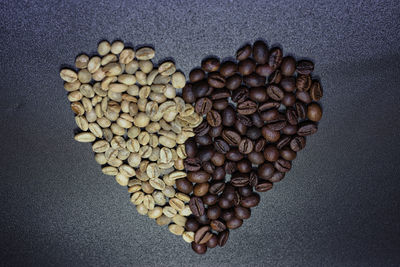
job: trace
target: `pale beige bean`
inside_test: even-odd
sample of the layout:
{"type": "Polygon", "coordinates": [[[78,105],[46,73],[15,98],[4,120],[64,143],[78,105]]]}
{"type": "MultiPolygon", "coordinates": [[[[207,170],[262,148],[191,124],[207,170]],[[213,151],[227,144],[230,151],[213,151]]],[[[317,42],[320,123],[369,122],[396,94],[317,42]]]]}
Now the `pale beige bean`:
{"type": "Polygon", "coordinates": [[[128,88],[127,93],[132,96],[138,96],[139,94],[139,87],[136,85],[130,85],[132,86],[128,86],[128,88]]]}
{"type": "Polygon", "coordinates": [[[129,87],[125,84],[117,83],[111,83],[110,85],[109,83],[108,89],[111,91],[119,93],[125,92],[128,88],[129,87]]]}
{"type": "Polygon", "coordinates": [[[153,193],[155,189],[152,187],[148,181],[144,181],[142,184],[142,189],[145,193],[150,194],[152,194],[153,193]]]}
{"type": "Polygon", "coordinates": [[[187,195],[183,193],[179,192],[178,191],[175,195],[175,197],[183,201],[184,202],[188,202],[190,201],[190,197],[187,195]]]}
{"type": "Polygon", "coordinates": [[[147,86],[142,86],[144,87],[140,88],[139,93],[139,98],[148,98],[150,93],[151,93],[151,87],[147,86]]]}
{"type": "Polygon", "coordinates": [[[106,76],[111,77],[115,76],[120,74],[122,70],[121,65],[118,63],[113,62],[108,64],[103,67],[103,71],[105,72],[106,76]]]}
{"type": "Polygon", "coordinates": [[[129,112],[129,106],[130,102],[126,100],[123,100],[121,103],[121,108],[122,112],[130,113],[129,112]]]}
{"type": "Polygon", "coordinates": [[[158,103],[162,103],[166,101],[167,100],[166,96],[162,93],[157,93],[151,92],[149,96],[149,98],[153,101],[157,102],[158,103]]]}
{"type": "Polygon", "coordinates": [[[101,59],[101,65],[104,66],[108,64],[109,63],[113,62],[117,62],[118,60],[117,56],[113,54],[109,54],[105,56],[101,59]]]}
{"type": "Polygon", "coordinates": [[[134,58],[135,57],[135,53],[133,49],[128,48],[123,50],[122,50],[119,57],[119,62],[123,64],[127,64],[131,62],[134,58]]]}
{"type": "Polygon", "coordinates": [[[111,53],[116,54],[120,54],[124,48],[124,46],[123,42],[119,41],[114,41],[111,46],[111,53]]]}
{"type": "Polygon", "coordinates": [[[154,84],[156,85],[151,85],[151,91],[152,91],[156,93],[164,93],[166,89],[166,85],[160,84],[154,84]]]}
{"type": "Polygon", "coordinates": [[[175,64],[172,62],[168,61],[163,63],[158,67],[158,72],[163,76],[167,76],[171,75],[176,72],[175,64]]]}
{"type": "Polygon", "coordinates": [[[90,72],[86,69],[81,69],[78,73],[78,78],[81,83],[89,83],[91,81],[92,77],[90,72]]]}
{"type": "Polygon", "coordinates": [[[157,190],[153,192],[152,195],[154,199],[156,204],[162,206],[164,206],[166,204],[166,200],[165,195],[161,192],[157,190]]]}
{"type": "Polygon", "coordinates": [[[104,78],[104,79],[101,83],[101,89],[105,90],[106,91],[107,91],[110,83],[117,81],[117,77],[113,76],[108,77],[104,78]]]}
{"type": "Polygon", "coordinates": [[[155,79],[158,74],[158,70],[152,70],[147,76],[147,85],[152,85],[155,79]]]}
{"type": "Polygon", "coordinates": [[[182,159],[178,159],[174,161],[174,168],[178,170],[184,170],[185,166],[184,165],[184,160],[182,159]]]}
{"type": "Polygon", "coordinates": [[[111,123],[111,121],[105,117],[100,117],[102,118],[98,118],[96,121],[99,125],[100,126],[103,128],[107,128],[110,127],[111,123]]]}
{"type": "Polygon", "coordinates": [[[102,56],[106,55],[110,52],[111,48],[111,46],[109,42],[107,41],[103,41],[99,43],[97,50],[98,54],[102,56]]]}
{"type": "Polygon", "coordinates": [[[169,201],[170,206],[177,210],[178,211],[179,211],[183,210],[185,206],[184,202],[177,198],[171,198],[169,201]]]}
{"type": "Polygon", "coordinates": [[[142,112],[145,112],[146,106],[148,102],[149,101],[145,98],[140,98],[137,103],[138,110],[142,112]]]}
{"type": "Polygon", "coordinates": [[[131,179],[128,184],[128,186],[139,185],[143,184],[141,183],[143,182],[138,179],[134,178],[135,179],[131,179]]]}
{"type": "Polygon", "coordinates": [[[102,165],[106,164],[107,161],[105,157],[104,153],[98,153],[96,154],[95,155],[95,160],[98,164],[102,165]]]}
{"type": "Polygon", "coordinates": [[[103,80],[105,77],[105,73],[102,68],[99,68],[97,71],[92,74],[92,79],[99,82],[103,80]]]}
{"type": "Polygon", "coordinates": [[[64,89],[69,92],[75,91],[79,89],[81,85],[80,81],[78,80],[73,81],[75,82],[65,82],[64,85],[64,89]]]}
{"type": "Polygon", "coordinates": [[[133,193],[140,191],[142,189],[141,186],[142,185],[136,185],[132,186],[128,188],[128,192],[132,194],[133,193]]]}
{"type": "Polygon", "coordinates": [[[109,148],[105,153],[105,156],[108,161],[111,158],[116,158],[118,154],[118,151],[117,150],[113,148],[109,148]]]}
{"type": "Polygon", "coordinates": [[[144,194],[143,192],[139,191],[137,192],[135,192],[131,197],[131,202],[136,205],[138,205],[142,203],[145,195],[144,194]]]}
{"type": "Polygon", "coordinates": [[[103,140],[98,140],[100,141],[96,141],[92,146],[92,150],[96,153],[100,153],[105,152],[110,148],[110,144],[107,141],[103,140]]]}
{"type": "Polygon", "coordinates": [[[135,139],[131,139],[127,141],[127,149],[131,152],[133,152],[138,153],[140,148],[140,146],[139,142],[135,139]]]}
{"type": "Polygon", "coordinates": [[[104,138],[106,141],[111,142],[111,141],[113,137],[112,131],[108,128],[104,128],[106,129],[103,129],[103,134],[104,138]]]}
{"type": "Polygon", "coordinates": [[[162,214],[162,208],[160,207],[156,207],[153,209],[148,211],[148,217],[154,219],[155,219],[159,218],[162,214]]]}
{"type": "Polygon", "coordinates": [[[122,160],[121,160],[117,158],[111,158],[106,162],[110,165],[114,167],[118,167],[122,165],[123,164],[122,160]]]}
{"type": "Polygon", "coordinates": [[[163,76],[159,74],[160,75],[157,75],[153,82],[153,84],[167,84],[171,81],[171,77],[169,76],[163,76]]]}
{"type": "Polygon", "coordinates": [[[171,218],[168,217],[164,215],[161,216],[156,219],[156,223],[160,226],[168,225],[171,221],[171,218]]]}
{"type": "Polygon", "coordinates": [[[94,84],[93,87],[94,92],[99,96],[103,97],[107,96],[107,91],[106,91],[101,88],[101,84],[102,83],[98,82],[94,84]]]}
{"type": "Polygon", "coordinates": [[[107,110],[113,111],[114,112],[119,113],[121,109],[121,107],[119,103],[115,101],[109,101],[107,104],[107,110]]]}
{"type": "Polygon", "coordinates": [[[176,224],[170,224],[168,227],[169,231],[175,235],[182,235],[184,231],[184,227],[181,226],[176,224]]]}
{"type": "Polygon", "coordinates": [[[140,154],[142,158],[146,158],[150,157],[150,156],[152,153],[152,148],[150,146],[146,145],[144,146],[142,146],[139,150],[139,154],[140,154]]]}
{"type": "Polygon", "coordinates": [[[167,84],[165,89],[164,94],[168,99],[172,99],[176,97],[176,91],[174,87],[172,85],[168,84],[167,84]]]}
{"type": "Polygon", "coordinates": [[[134,74],[139,68],[139,66],[138,61],[134,60],[132,60],[132,61],[127,64],[126,64],[125,68],[125,72],[128,74],[134,74]]]}
{"type": "Polygon", "coordinates": [[[117,92],[109,90],[108,93],[108,97],[112,100],[113,100],[117,102],[121,102],[122,100],[122,94],[121,92],[117,92]]]}
{"type": "Polygon", "coordinates": [[[83,131],[87,131],[88,129],[88,123],[85,117],[83,116],[76,116],[75,119],[75,121],[78,127],[83,131]]]}
{"type": "Polygon", "coordinates": [[[95,106],[97,104],[101,103],[102,99],[102,97],[97,95],[95,95],[91,100],[93,106],[95,106]]]}
{"type": "Polygon", "coordinates": [[[187,220],[187,218],[181,215],[178,214],[176,215],[172,218],[172,221],[176,224],[180,226],[185,226],[185,224],[187,220]]]}
{"type": "Polygon", "coordinates": [[[118,113],[107,110],[104,114],[104,116],[108,119],[113,122],[117,120],[119,116],[119,114],[118,113]]]}
{"type": "Polygon", "coordinates": [[[96,138],[94,134],[89,132],[81,132],[83,133],[79,133],[75,135],[74,139],[79,142],[93,142],[96,138]]]}
{"type": "Polygon", "coordinates": [[[176,88],[180,89],[184,87],[186,83],[186,79],[184,75],[180,72],[174,72],[171,79],[172,83],[172,85],[175,89],[176,88]]]}
{"type": "MultiPolygon", "coordinates": [[[[141,112],[137,114],[134,119],[134,125],[141,128],[144,127],[145,127],[149,124],[150,120],[150,118],[143,112],[141,112]]],[[[171,144],[171,142],[168,143],[171,144]]]]}
{"type": "Polygon", "coordinates": [[[102,172],[107,175],[114,176],[118,174],[118,169],[114,167],[110,166],[105,166],[107,167],[102,168],[102,172]]]}
{"type": "Polygon", "coordinates": [[[183,144],[179,144],[176,150],[176,151],[179,158],[184,159],[187,157],[185,146],[183,144]]]}
{"type": "Polygon", "coordinates": [[[89,127],[88,125],[90,131],[95,137],[100,138],[103,136],[103,132],[100,126],[96,123],[89,123],[89,127]]]}
{"type": "Polygon", "coordinates": [[[185,231],[182,235],[183,240],[188,243],[192,243],[194,241],[194,237],[195,233],[190,231],[185,231]]]}
{"type": "Polygon", "coordinates": [[[173,186],[164,186],[166,187],[162,190],[163,194],[169,198],[170,198],[174,197],[176,192],[173,186]]]}
{"type": "Polygon", "coordinates": [[[90,112],[93,108],[91,101],[88,98],[84,97],[83,97],[81,101],[86,112],[90,112]]]}
{"type": "Polygon", "coordinates": [[[115,177],[116,180],[119,185],[123,186],[127,186],[129,181],[129,178],[126,176],[120,173],[118,173],[115,177]]]}
{"type": "Polygon", "coordinates": [[[177,116],[178,112],[177,113],[176,109],[170,109],[168,110],[164,113],[163,118],[165,121],[170,122],[174,121],[176,116],[177,116]]]}
{"type": "Polygon", "coordinates": [[[127,134],[129,138],[134,139],[140,134],[140,128],[134,126],[129,129],[127,134]]]}
{"type": "Polygon", "coordinates": [[[81,100],[83,96],[81,92],[79,91],[72,91],[74,92],[70,92],[68,95],[68,99],[70,102],[74,102],[79,101],[81,100]]]}
{"type": "Polygon", "coordinates": [[[139,63],[140,70],[147,74],[151,72],[153,69],[153,63],[149,60],[140,60],[139,63]]]}
{"type": "Polygon", "coordinates": [[[93,73],[97,71],[101,66],[101,58],[97,56],[93,57],[89,60],[87,69],[88,73],[93,73]]]}
{"type": "Polygon", "coordinates": [[[132,177],[136,174],[134,169],[131,166],[124,164],[119,167],[119,172],[128,177],[132,177]]]}
{"type": "Polygon", "coordinates": [[[123,128],[128,129],[131,127],[132,127],[132,122],[126,120],[122,118],[118,118],[117,120],[117,124],[123,128]]]}
{"type": "Polygon", "coordinates": [[[138,139],[139,143],[144,146],[145,145],[147,145],[149,143],[150,137],[149,133],[144,131],[140,133],[137,139],[138,139]]]}
{"type": "Polygon", "coordinates": [[[101,108],[101,104],[99,103],[100,104],[96,104],[95,109],[95,111],[97,118],[101,118],[105,115],[104,114],[101,108]]]}
{"type": "Polygon", "coordinates": [[[136,58],[139,60],[149,60],[153,58],[154,58],[155,54],[155,50],[149,47],[144,47],[139,49],[136,52],[136,58]]]}
{"type": "Polygon", "coordinates": [[[130,152],[127,148],[122,148],[124,149],[120,149],[118,152],[118,158],[123,161],[127,160],[128,156],[129,158],[130,152]]]}
{"type": "Polygon", "coordinates": [[[159,157],[159,153],[160,149],[159,147],[152,147],[153,149],[152,148],[152,153],[149,158],[150,161],[154,161],[154,162],[158,161],[159,157]]]}
{"type": "Polygon", "coordinates": [[[146,195],[143,200],[143,205],[149,210],[153,210],[155,206],[155,202],[152,196],[150,195],[146,195]]]}
{"type": "Polygon", "coordinates": [[[129,157],[128,158],[128,163],[130,166],[135,168],[138,167],[141,161],[141,155],[140,157],[139,153],[131,153],[129,157]]]}
{"type": "Polygon", "coordinates": [[[167,163],[171,161],[172,159],[172,153],[170,149],[166,147],[164,147],[160,149],[160,162],[163,163],[167,163]]]}
{"type": "Polygon", "coordinates": [[[60,72],[60,77],[65,81],[69,83],[75,82],[78,78],[78,77],[77,73],[72,70],[68,69],[62,69],[60,72]]]}
{"type": "Polygon", "coordinates": [[[176,146],[176,141],[165,136],[160,136],[159,139],[159,143],[164,146],[170,148],[172,148],[176,146]]]}
{"type": "MultiPolygon", "coordinates": [[[[150,181],[149,182],[152,187],[158,190],[163,190],[165,189],[165,185],[164,181],[158,178],[151,178],[152,177],[148,175],[150,179],[150,181]]],[[[148,174],[150,173],[146,173],[148,174]]],[[[154,175],[152,176],[154,177],[154,175]]]]}
{"type": "Polygon", "coordinates": [[[138,213],[142,215],[146,215],[148,211],[148,209],[142,204],[144,203],[140,204],[136,207],[138,213]]]}
{"type": "Polygon", "coordinates": [[[115,123],[112,123],[111,128],[112,133],[116,135],[123,136],[125,134],[126,130],[127,129],[122,128],[122,127],[115,123]]]}
{"type": "MultiPolygon", "coordinates": [[[[149,133],[151,134],[152,133],[157,133],[161,128],[160,124],[157,122],[150,122],[152,123],[148,123],[150,124],[146,126],[145,130],[149,133]]],[[[158,142],[158,137],[157,140],[158,142]]],[[[148,113],[147,115],[149,115],[148,113]]]]}
{"type": "Polygon", "coordinates": [[[75,66],[80,69],[84,69],[87,68],[89,60],[89,58],[86,54],[82,54],[78,56],[75,61],[75,66]]]}
{"type": "Polygon", "coordinates": [[[179,210],[179,214],[186,217],[191,215],[192,213],[190,208],[189,205],[185,205],[185,206],[180,212],[179,210]]]}
{"type": "Polygon", "coordinates": [[[137,71],[135,74],[135,75],[137,82],[138,83],[143,86],[147,84],[147,77],[146,73],[145,73],[142,71],[137,71]]]}
{"type": "Polygon", "coordinates": [[[177,210],[173,208],[170,206],[165,206],[163,209],[163,214],[168,217],[170,218],[174,217],[177,213],[177,210]]]}
{"type": "Polygon", "coordinates": [[[124,149],[126,147],[126,143],[125,139],[121,136],[115,136],[111,141],[111,147],[118,150],[124,149]]]}
{"type": "Polygon", "coordinates": [[[119,76],[118,77],[118,82],[119,82],[128,86],[130,85],[134,85],[136,82],[136,77],[134,75],[128,74],[123,74],[119,76]]]}

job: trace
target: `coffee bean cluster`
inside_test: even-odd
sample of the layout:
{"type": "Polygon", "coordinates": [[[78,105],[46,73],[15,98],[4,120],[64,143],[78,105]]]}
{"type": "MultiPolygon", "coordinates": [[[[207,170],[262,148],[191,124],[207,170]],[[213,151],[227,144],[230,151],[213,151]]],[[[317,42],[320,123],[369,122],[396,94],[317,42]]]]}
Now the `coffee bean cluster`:
{"type": "Polygon", "coordinates": [[[193,104],[196,112],[204,117],[203,122],[194,129],[195,136],[185,142],[187,157],[184,162],[188,177],[176,180],[177,189],[186,194],[191,194],[189,205],[193,215],[186,221],[185,230],[195,233],[191,249],[200,254],[206,253],[207,249],[225,245],[229,237],[229,231],[240,227],[251,215],[251,209],[260,203],[260,195],[256,192],[264,192],[270,190],[274,183],[281,181],[292,167],[292,163],[298,152],[306,146],[306,137],[317,132],[317,122],[322,118],[322,111],[318,102],[322,96],[322,90],[319,81],[313,79],[311,75],[315,65],[310,61],[306,60],[297,61],[291,56],[284,57],[281,48],[277,47],[269,49],[263,41],[257,41],[252,45],[246,45],[238,50],[236,56],[237,61],[226,61],[222,63],[216,58],[208,58],[202,61],[201,68],[193,69],[189,76],[190,82],[183,89],[182,95],[185,102],[193,104]]]}

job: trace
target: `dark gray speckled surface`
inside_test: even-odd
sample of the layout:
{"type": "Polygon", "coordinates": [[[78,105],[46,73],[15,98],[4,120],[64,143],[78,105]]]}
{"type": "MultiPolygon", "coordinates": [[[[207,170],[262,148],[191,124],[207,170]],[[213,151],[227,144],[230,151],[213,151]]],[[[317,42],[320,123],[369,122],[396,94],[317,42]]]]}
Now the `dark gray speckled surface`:
{"type": "Polygon", "coordinates": [[[0,203],[0,265],[17,266],[209,266],[213,264],[224,266],[398,266],[400,262],[400,144],[399,140],[400,114],[400,1],[216,1],[3,1],[0,5],[0,101],[1,170],[0,203]],[[102,175],[88,145],[76,143],[73,139],[74,120],[59,75],[60,64],[72,64],[76,55],[82,52],[94,52],[99,41],[121,39],[134,45],[154,44],[158,60],[168,57],[174,58],[178,67],[186,73],[207,55],[232,56],[244,42],[265,38],[269,44],[280,44],[286,53],[312,58],[316,64],[315,73],[321,77],[325,93],[323,101],[324,115],[319,132],[308,140],[308,147],[299,154],[289,175],[271,191],[263,195],[260,205],[242,228],[233,232],[226,248],[213,250],[205,256],[194,255],[187,244],[150,220],[137,214],[125,189],[117,185],[113,179],[102,175]]]}

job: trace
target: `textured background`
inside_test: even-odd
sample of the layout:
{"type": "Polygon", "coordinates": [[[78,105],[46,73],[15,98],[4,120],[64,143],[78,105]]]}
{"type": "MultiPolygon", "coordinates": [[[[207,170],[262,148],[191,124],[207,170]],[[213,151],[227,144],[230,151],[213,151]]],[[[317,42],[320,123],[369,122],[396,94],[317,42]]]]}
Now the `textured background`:
{"type": "Polygon", "coordinates": [[[143,265],[166,265],[177,266],[202,265],[341,266],[395,266],[400,264],[400,192],[399,188],[400,166],[399,118],[400,68],[400,1],[394,1],[278,1],[86,1],[8,1],[0,0],[0,134],[1,138],[0,235],[0,257],[2,265],[112,266],[143,265]],[[239,230],[233,231],[225,248],[213,249],[204,256],[195,255],[186,243],[149,219],[138,215],[130,203],[128,193],[110,177],[102,175],[88,144],[80,144],[73,140],[74,120],[58,73],[62,64],[72,65],[76,55],[82,52],[93,53],[99,41],[121,39],[133,45],[152,44],[156,49],[157,61],[167,57],[173,58],[180,69],[187,73],[207,55],[232,56],[241,45],[263,37],[271,45],[281,44],[285,53],[312,58],[316,64],[315,73],[321,78],[325,94],[323,99],[324,115],[319,132],[308,140],[308,147],[299,154],[289,175],[271,191],[263,195],[259,206],[239,230]]]}

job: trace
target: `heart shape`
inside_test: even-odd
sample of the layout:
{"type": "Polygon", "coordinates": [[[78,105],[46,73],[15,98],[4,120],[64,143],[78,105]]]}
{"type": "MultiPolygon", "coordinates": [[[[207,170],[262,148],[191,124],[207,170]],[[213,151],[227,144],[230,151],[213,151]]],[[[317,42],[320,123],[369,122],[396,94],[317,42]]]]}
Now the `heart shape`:
{"type": "Polygon", "coordinates": [[[236,52],[236,61],[221,61],[213,57],[202,60],[201,68],[191,70],[187,85],[184,74],[176,71],[175,63],[167,61],[154,70],[152,61],[155,51],[147,46],[136,51],[117,41],[111,45],[105,40],[98,45],[98,55],[91,58],[85,55],[77,56],[76,67],[80,69],[78,73],[70,69],[63,69],[60,74],[70,101],[77,125],[82,131],[74,137],[79,142],[93,142],[92,148],[104,174],[112,175],[120,185],[127,186],[138,212],[156,220],[159,225],[168,225],[169,230],[191,244],[196,253],[203,254],[210,248],[225,245],[229,237],[230,229],[236,229],[251,216],[251,208],[257,206],[260,200],[259,192],[266,192],[290,170],[298,152],[306,146],[306,137],[315,133],[318,129],[317,122],[322,118],[322,111],[318,102],[322,96],[322,90],[319,82],[310,78],[315,65],[309,60],[296,61],[292,56],[283,57],[282,49],[275,47],[269,50],[263,41],[245,45],[236,52]],[[178,89],[182,89],[182,97],[176,95],[178,89]]]}

